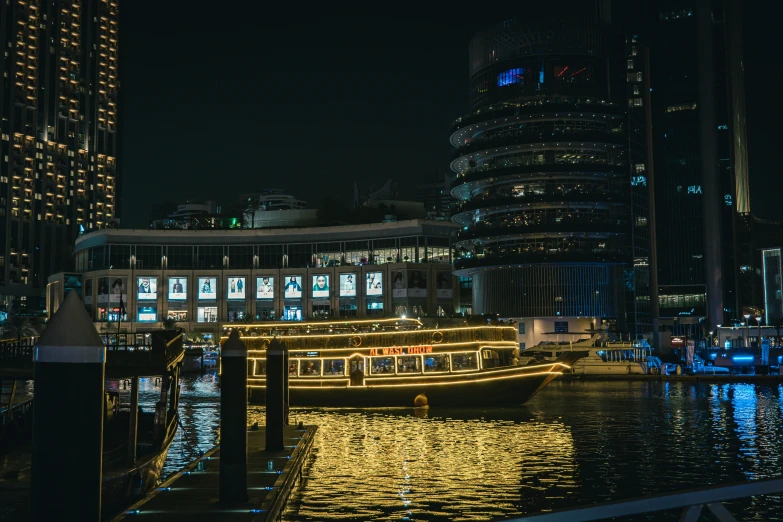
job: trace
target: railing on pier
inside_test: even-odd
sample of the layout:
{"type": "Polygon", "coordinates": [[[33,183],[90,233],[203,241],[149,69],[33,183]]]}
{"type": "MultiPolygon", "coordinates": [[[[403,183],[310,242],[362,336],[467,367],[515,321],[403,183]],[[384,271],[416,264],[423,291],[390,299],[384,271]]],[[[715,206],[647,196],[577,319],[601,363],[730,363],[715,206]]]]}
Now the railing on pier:
{"type": "Polygon", "coordinates": [[[29,399],[27,401],[13,405],[10,410],[10,415],[9,415],[5,406],[0,407],[0,432],[6,424],[6,420],[9,426],[19,419],[25,417],[32,408],[33,400],[29,399]]]}
{"type": "Polygon", "coordinates": [[[726,501],[765,495],[783,493],[783,479],[770,479],[741,483],[732,485],[711,487],[624,501],[604,503],[582,508],[575,508],[519,518],[507,519],[506,522],[588,522],[633,515],[645,514],[668,510],[683,509],[679,522],[696,522],[705,508],[712,513],[713,517],[720,522],[738,522],[722,503],[726,501]]]}
{"type": "MultiPolygon", "coordinates": [[[[160,330],[146,334],[112,334],[100,335],[107,347],[106,370],[106,378],[120,378],[136,375],[156,375],[166,371],[173,365],[178,364],[184,356],[183,337],[182,332],[160,330]]],[[[33,369],[33,357],[38,337],[26,337],[21,340],[15,339],[0,342],[0,376],[17,379],[32,379],[33,369]]]]}
{"type": "Polygon", "coordinates": [[[11,362],[33,357],[34,349],[38,339],[37,337],[24,337],[20,339],[12,339],[0,340],[0,367],[5,362],[11,362]]]}

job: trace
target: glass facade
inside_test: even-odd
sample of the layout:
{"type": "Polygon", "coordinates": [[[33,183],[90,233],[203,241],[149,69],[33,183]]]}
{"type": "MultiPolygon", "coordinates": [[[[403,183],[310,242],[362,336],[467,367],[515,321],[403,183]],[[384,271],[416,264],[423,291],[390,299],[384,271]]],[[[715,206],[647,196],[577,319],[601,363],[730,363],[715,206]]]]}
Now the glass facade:
{"type": "Polygon", "coordinates": [[[188,244],[182,244],[182,234],[165,231],[112,230],[83,236],[77,243],[76,262],[85,269],[81,275],[87,282],[91,294],[85,297],[87,308],[96,322],[107,318],[106,306],[96,307],[90,303],[115,303],[121,293],[129,313],[131,328],[154,328],[150,325],[168,317],[177,320],[182,327],[208,332],[225,323],[280,320],[301,321],[310,318],[353,317],[375,317],[410,313],[420,316],[453,314],[455,309],[456,281],[451,275],[451,235],[458,227],[452,223],[415,220],[390,224],[288,230],[284,234],[260,234],[256,231],[236,231],[229,235],[219,231],[199,231],[189,235],[188,244]],[[116,251],[128,256],[128,262],[118,267],[106,264],[116,251]],[[320,240],[327,235],[331,236],[328,243],[320,240]]]}
{"type": "Polygon", "coordinates": [[[450,167],[456,176],[451,193],[462,202],[451,219],[461,227],[454,241],[454,269],[460,278],[471,278],[472,312],[514,317],[570,316],[616,318],[617,327],[635,338],[651,335],[649,284],[649,200],[644,165],[647,161],[647,112],[636,80],[644,63],[629,37],[625,47],[615,46],[615,34],[603,27],[595,13],[575,14],[572,20],[512,19],[473,38],[470,49],[472,113],[455,121],[450,138],[453,149],[450,167]]]}

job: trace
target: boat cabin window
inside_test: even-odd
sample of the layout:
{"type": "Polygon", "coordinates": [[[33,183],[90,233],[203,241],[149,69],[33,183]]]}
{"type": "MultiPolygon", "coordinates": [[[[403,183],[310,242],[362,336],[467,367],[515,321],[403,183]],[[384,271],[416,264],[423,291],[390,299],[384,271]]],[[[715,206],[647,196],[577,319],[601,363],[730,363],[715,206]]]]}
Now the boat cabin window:
{"type": "Polygon", "coordinates": [[[445,372],[449,371],[449,360],[447,354],[440,354],[438,355],[429,355],[425,357],[424,364],[424,373],[437,372],[445,372]]]}
{"type": "Polygon", "coordinates": [[[300,376],[320,376],[321,372],[321,360],[317,359],[311,360],[300,360],[300,376]]]}
{"type": "Polygon", "coordinates": [[[486,348],[481,351],[484,368],[492,368],[510,366],[513,364],[513,349],[492,349],[486,348]]]}
{"type": "Polygon", "coordinates": [[[288,372],[290,377],[291,376],[296,377],[298,374],[298,361],[296,360],[290,360],[289,363],[289,368],[288,372]]]}
{"type": "Polygon", "coordinates": [[[258,359],[254,361],[253,370],[254,368],[253,375],[256,376],[262,376],[266,375],[266,360],[258,359]]]}
{"type": "Polygon", "coordinates": [[[408,374],[413,373],[421,373],[421,358],[418,356],[402,356],[397,358],[397,363],[398,373],[402,374],[404,373],[408,374]]]}
{"type": "Polygon", "coordinates": [[[467,352],[465,353],[458,353],[450,354],[454,371],[465,370],[478,370],[478,363],[475,352],[467,352]]]}
{"type": "Polygon", "coordinates": [[[393,357],[372,357],[370,366],[371,374],[377,375],[382,374],[395,374],[395,365],[393,357]]]}
{"type": "Polygon", "coordinates": [[[345,359],[325,359],[323,362],[323,374],[330,376],[341,376],[345,375],[345,359]]]}

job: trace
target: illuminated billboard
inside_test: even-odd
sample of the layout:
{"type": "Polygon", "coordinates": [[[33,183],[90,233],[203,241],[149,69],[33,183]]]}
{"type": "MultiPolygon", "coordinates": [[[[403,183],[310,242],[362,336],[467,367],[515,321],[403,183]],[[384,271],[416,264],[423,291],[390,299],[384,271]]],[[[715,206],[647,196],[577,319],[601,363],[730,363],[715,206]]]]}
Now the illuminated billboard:
{"type": "Polygon", "coordinates": [[[227,299],[245,299],[246,292],[245,283],[246,277],[241,277],[233,276],[227,278],[227,299]]]}
{"type": "Polygon", "coordinates": [[[312,291],[312,298],[329,298],[329,274],[319,274],[312,276],[312,282],[313,286],[312,291]]]}
{"type": "Polygon", "coordinates": [[[302,276],[290,276],[286,278],[286,283],[284,287],[284,298],[289,299],[302,299],[302,276]]]}
{"type": "Polygon", "coordinates": [[[392,282],[392,293],[393,297],[407,297],[407,287],[406,272],[402,271],[391,272],[392,282]]]}
{"type": "Polygon", "coordinates": [[[138,289],[138,300],[155,300],[157,297],[157,277],[137,277],[138,289]]]}
{"type": "Polygon", "coordinates": [[[366,275],[366,288],[365,288],[367,296],[379,296],[383,294],[383,289],[382,272],[371,272],[366,275]]]}
{"type": "Polygon", "coordinates": [[[257,299],[274,299],[274,277],[265,276],[256,278],[257,288],[257,299]]]}
{"type": "Polygon", "coordinates": [[[168,282],[168,300],[187,300],[187,278],[183,277],[169,277],[168,282]]]}
{"type": "Polygon", "coordinates": [[[214,300],[217,298],[216,289],[216,277],[199,277],[198,280],[198,299],[203,300],[214,300]]]}
{"type": "Polygon", "coordinates": [[[439,298],[452,298],[452,280],[453,276],[450,272],[440,271],[436,273],[436,296],[439,298]]]}
{"type": "Polygon", "coordinates": [[[126,287],[127,277],[115,277],[109,279],[109,303],[119,303],[121,295],[126,293],[126,287]]]}
{"type": "Polygon", "coordinates": [[[340,274],[340,282],[339,297],[356,297],[356,281],[357,277],[356,274],[348,273],[350,274],[340,274]]]}
{"type": "Polygon", "coordinates": [[[408,275],[408,296],[415,297],[427,297],[427,279],[425,271],[414,270],[416,271],[411,271],[408,275]]]}

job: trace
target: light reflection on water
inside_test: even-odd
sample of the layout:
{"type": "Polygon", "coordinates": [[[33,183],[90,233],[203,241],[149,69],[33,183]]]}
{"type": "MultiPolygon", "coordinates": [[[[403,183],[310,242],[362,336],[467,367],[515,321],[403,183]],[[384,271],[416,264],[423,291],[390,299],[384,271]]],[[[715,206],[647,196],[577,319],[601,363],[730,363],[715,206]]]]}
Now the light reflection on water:
{"type": "MultiPolygon", "coordinates": [[[[304,485],[293,494],[283,519],[288,522],[332,520],[488,520],[548,510],[734,482],[773,477],[780,473],[783,435],[783,387],[742,384],[709,385],[684,382],[555,382],[523,407],[498,409],[447,409],[434,407],[424,416],[411,409],[294,409],[291,421],[317,424],[319,428],[305,471],[304,485]]],[[[167,472],[176,471],[200,450],[208,450],[216,440],[219,421],[219,392],[212,376],[184,378],[180,413],[186,436],[179,430],[166,465],[167,472]]],[[[783,520],[783,498],[770,496],[728,504],[740,520],[783,520]]],[[[152,381],[142,384],[141,400],[151,407],[159,392],[152,381]]],[[[678,520],[676,512],[635,518],[635,520],[678,520]]],[[[263,408],[250,407],[250,421],[263,422],[263,408]]]]}

